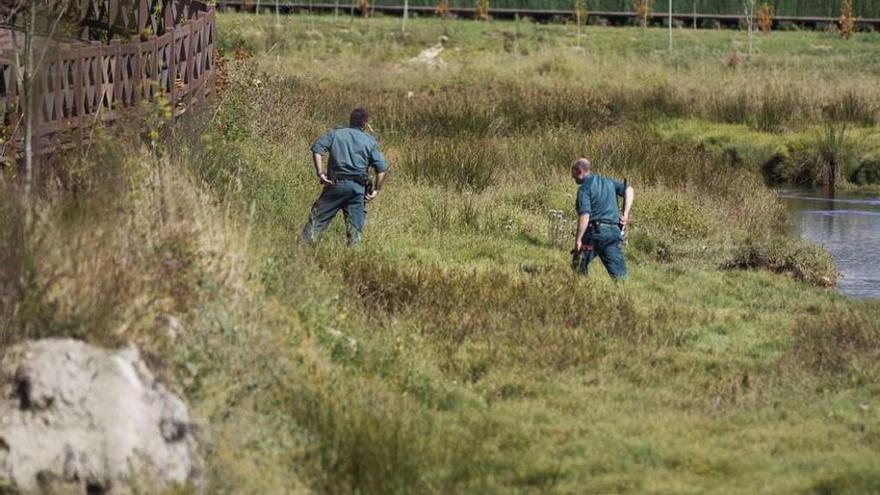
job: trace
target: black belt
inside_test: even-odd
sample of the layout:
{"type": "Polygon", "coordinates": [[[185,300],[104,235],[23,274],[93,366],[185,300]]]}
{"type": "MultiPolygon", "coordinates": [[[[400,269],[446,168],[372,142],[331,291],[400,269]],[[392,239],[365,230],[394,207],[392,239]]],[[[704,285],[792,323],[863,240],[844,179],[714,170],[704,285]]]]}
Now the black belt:
{"type": "Polygon", "coordinates": [[[619,222],[612,221],[608,220],[590,220],[589,225],[591,227],[597,227],[600,225],[611,225],[618,226],[619,222]]]}
{"type": "Polygon", "coordinates": [[[332,177],[333,180],[349,180],[357,183],[363,186],[367,185],[369,179],[367,175],[340,174],[334,174],[332,177]]]}

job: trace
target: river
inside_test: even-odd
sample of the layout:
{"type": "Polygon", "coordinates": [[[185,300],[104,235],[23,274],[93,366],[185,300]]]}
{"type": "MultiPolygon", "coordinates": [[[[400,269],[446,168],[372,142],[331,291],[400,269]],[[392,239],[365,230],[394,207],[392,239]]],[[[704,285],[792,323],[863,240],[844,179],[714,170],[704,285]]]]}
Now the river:
{"type": "Polygon", "coordinates": [[[838,194],[833,198],[823,191],[781,190],[778,195],[788,206],[792,215],[793,227],[799,236],[824,246],[831,254],[841,275],[837,287],[842,293],[859,298],[880,298],[880,197],[872,197],[838,194]]]}

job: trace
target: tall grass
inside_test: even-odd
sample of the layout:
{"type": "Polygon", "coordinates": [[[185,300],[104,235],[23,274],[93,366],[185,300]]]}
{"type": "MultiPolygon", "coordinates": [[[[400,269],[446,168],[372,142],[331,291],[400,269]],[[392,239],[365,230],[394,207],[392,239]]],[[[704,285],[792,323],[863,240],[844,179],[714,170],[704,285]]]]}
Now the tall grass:
{"type": "Polygon", "coordinates": [[[443,140],[432,142],[411,142],[408,156],[401,161],[401,168],[405,176],[416,183],[424,183],[449,187],[459,191],[481,192],[492,184],[494,170],[506,165],[498,161],[498,151],[491,141],[482,141],[466,140],[460,141],[443,140]]]}
{"type": "Polygon", "coordinates": [[[867,364],[880,356],[880,328],[870,314],[847,309],[820,314],[796,328],[794,344],[789,357],[800,366],[820,373],[837,376],[851,374],[848,378],[860,380],[869,378],[863,375],[871,366],[867,364]]]}

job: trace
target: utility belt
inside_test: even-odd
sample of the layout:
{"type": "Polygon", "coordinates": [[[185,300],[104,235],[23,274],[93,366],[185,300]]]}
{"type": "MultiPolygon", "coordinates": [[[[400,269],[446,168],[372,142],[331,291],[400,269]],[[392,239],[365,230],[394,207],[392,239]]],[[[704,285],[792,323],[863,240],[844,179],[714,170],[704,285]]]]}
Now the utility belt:
{"type": "Polygon", "coordinates": [[[620,226],[619,222],[607,220],[590,220],[588,226],[588,230],[599,230],[603,226],[620,226]]]}
{"type": "Polygon", "coordinates": [[[373,191],[373,183],[369,175],[365,174],[361,175],[349,174],[335,174],[331,177],[334,181],[343,180],[348,180],[357,183],[365,188],[365,193],[368,194],[373,191]]]}

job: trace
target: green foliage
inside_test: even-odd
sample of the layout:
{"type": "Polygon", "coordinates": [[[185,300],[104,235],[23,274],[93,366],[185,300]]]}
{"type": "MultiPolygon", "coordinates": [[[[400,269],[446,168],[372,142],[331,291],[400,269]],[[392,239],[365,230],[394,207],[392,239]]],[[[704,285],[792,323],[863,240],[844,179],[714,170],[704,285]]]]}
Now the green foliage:
{"type": "Polygon", "coordinates": [[[880,160],[869,158],[865,158],[849,175],[849,180],[853,183],[860,185],[880,184],[880,160]]]}
{"type": "Polygon", "coordinates": [[[833,262],[829,254],[817,246],[802,241],[794,240],[784,237],[774,236],[768,239],[759,239],[749,238],[738,250],[726,265],[728,268],[747,269],[765,269],[775,273],[788,274],[799,280],[815,285],[826,287],[836,284],[837,275],[833,262]]]}

